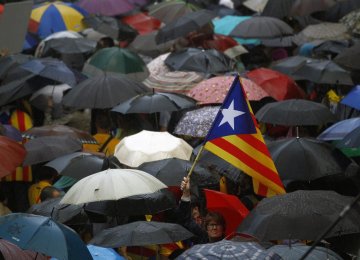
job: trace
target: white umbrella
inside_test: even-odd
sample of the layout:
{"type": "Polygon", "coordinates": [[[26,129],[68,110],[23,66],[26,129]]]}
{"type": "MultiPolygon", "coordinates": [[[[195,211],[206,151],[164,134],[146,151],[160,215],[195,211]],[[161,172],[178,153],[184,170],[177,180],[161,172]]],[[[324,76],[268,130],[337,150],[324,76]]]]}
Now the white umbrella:
{"type": "Polygon", "coordinates": [[[143,171],[130,169],[109,169],[91,175],[80,180],[73,186],[68,191],[60,202],[60,204],[78,204],[110,200],[117,200],[137,195],[150,194],[165,188],[167,188],[167,186],[151,175],[143,171]]]}
{"type": "Polygon", "coordinates": [[[140,133],[126,137],[120,141],[118,145],[116,146],[114,156],[117,157],[120,162],[131,167],[137,167],[143,163],[153,161],[170,158],[177,158],[185,160],[189,160],[192,152],[192,147],[182,139],[174,136],[166,132],[155,132],[142,130],[140,133]]]}

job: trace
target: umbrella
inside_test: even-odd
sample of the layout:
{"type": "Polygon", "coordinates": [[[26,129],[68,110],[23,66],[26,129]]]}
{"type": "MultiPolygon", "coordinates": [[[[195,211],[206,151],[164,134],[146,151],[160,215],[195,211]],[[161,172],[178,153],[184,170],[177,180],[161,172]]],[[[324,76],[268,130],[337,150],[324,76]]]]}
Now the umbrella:
{"type": "Polygon", "coordinates": [[[52,56],[51,55],[52,52],[56,52],[62,54],[84,54],[94,52],[97,44],[97,42],[95,41],[83,38],[55,38],[45,41],[45,43],[42,52],[42,57],[48,56],[52,56]]]}
{"type": "Polygon", "coordinates": [[[356,43],[351,47],[346,49],[341,53],[335,57],[334,62],[345,68],[352,70],[360,70],[360,63],[358,59],[357,58],[360,52],[360,43],[356,43]]]}
{"type": "Polygon", "coordinates": [[[166,24],[170,23],[170,22],[174,21],[188,13],[195,11],[199,9],[200,8],[186,1],[176,0],[173,1],[168,1],[157,3],[154,4],[149,7],[149,15],[155,17],[160,20],[166,24]]]}
{"type": "MultiPolygon", "coordinates": [[[[359,24],[360,9],[357,9],[342,17],[339,21],[339,22],[343,23],[354,36],[355,34],[355,36],[360,34],[360,22],[359,24]]],[[[360,8],[360,6],[358,7],[360,8]]]]}
{"type": "Polygon", "coordinates": [[[98,51],[88,59],[84,66],[83,71],[86,74],[93,75],[97,75],[101,73],[101,71],[112,72],[123,74],[125,74],[135,80],[141,81],[148,77],[149,73],[145,64],[141,58],[135,53],[126,49],[121,48],[117,47],[112,47],[108,48],[104,48],[98,51]]]}
{"type": "MultiPolygon", "coordinates": [[[[250,235],[262,241],[291,239],[312,240],[316,240],[320,234],[324,232],[338,217],[342,210],[354,199],[351,197],[343,196],[333,191],[303,191],[298,191],[263,199],[257,205],[247,216],[236,230],[240,233],[250,235]]],[[[333,237],[353,233],[359,233],[358,213],[354,211],[350,211],[332,230],[326,237],[333,237]]]]}
{"type": "Polygon", "coordinates": [[[268,143],[268,148],[277,169],[282,180],[287,182],[294,181],[309,181],[332,175],[343,174],[350,162],[338,149],[334,149],[330,144],[315,139],[307,138],[289,138],[278,140],[268,143]]]}
{"type": "Polygon", "coordinates": [[[156,37],[156,43],[163,43],[186,35],[191,32],[196,31],[200,29],[211,22],[212,19],[216,17],[215,13],[209,10],[201,9],[202,10],[187,13],[175,20],[166,24],[164,27],[160,28],[158,33],[156,37]]]}
{"type": "MultiPolygon", "coordinates": [[[[221,104],[226,96],[227,92],[228,92],[233,81],[233,76],[217,76],[203,81],[198,84],[189,91],[188,95],[198,101],[198,104],[204,105],[209,104],[221,104]]],[[[259,100],[269,95],[260,87],[250,80],[245,78],[241,78],[241,82],[243,86],[244,90],[247,95],[248,100],[259,100]]]]}
{"type": "Polygon", "coordinates": [[[61,223],[65,223],[68,225],[85,224],[88,220],[84,212],[83,205],[79,205],[59,204],[62,197],[57,198],[49,199],[37,204],[35,204],[28,209],[27,213],[48,217],[51,217],[55,221],[61,223]]]}
{"type": "Polygon", "coordinates": [[[109,169],[88,176],[80,180],[71,187],[62,199],[60,203],[65,204],[79,204],[99,201],[116,200],[132,196],[152,193],[167,187],[164,184],[154,177],[149,174],[142,171],[129,169],[109,169]]]}
{"type": "Polygon", "coordinates": [[[314,17],[323,21],[337,22],[342,18],[347,15],[354,10],[356,10],[360,8],[360,2],[356,0],[348,0],[344,1],[334,1],[337,3],[335,4],[329,8],[323,11],[313,14],[314,17]]]}
{"type": "Polygon", "coordinates": [[[91,14],[98,14],[108,16],[113,16],[122,15],[127,13],[135,9],[146,5],[147,4],[147,0],[127,0],[121,1],[109,0],[103,1],[105,0],[81,0],[77,2],[77,5],[81,7],[85,10],[91,14]]]}
{"type": "Polygon", "coordinates": [[[339,140],[343,139],[346,135],[356,128],[360,127],[360,117],[355,117],[357,118],[353,118],[342,120],[332,125],[323,131],[317,138],[319,140],[326,141],[335,140],[339,140]]]}
{"type": "Polygon", "coordinates": [[[304,16],[309,15],[315,12],[322,11],[326,10],[335,5],[338,2],[335,0],[318,0],[314,1],[308,0],[295,0],[290,11],[291,11],[291,15],[296,16],[304,16]]]}
{"type": "Polygon", "coordinates": [[[233,195],[227,194],[220,192],[212,190],[204,189],[205,193],[206,201],[206,206],[209,211],[215,211],[221,213],[225,219],[226,227],[226,234],[229,235],[235,231],[237,227],[250,211],[242,203],[239,198],[233,195]]]}
{"type": "Polygon", "coordinates": [[[102,231],[93,238],[90,242],[92,244],[113,248],[123,246],[141,246],[153,244],[163,244],[175,242],[187,239],[193,236],[193,234],[179,224],[166,223],[162,222],[150,221],[137,221],[112,228],[106,229],[102,231]]]}
{"type": "Polygon", "coordinates": [[[347,40],[338,41],[334,40],[330,40],[322,43],[313,48],[313,53],[317,56],[323,57],[325,58],[331,56],[329,57],[334,57],[341,53],[348,48],[349,48],[350,42],[347,40]]]}
{"type": "Polygon", "coordinates": [[[97,141],[88,133],[84,131],[79,130],[75,128],[63,125],[46,125],[48,126],[44,126],[34,127],[24,132],[23,135],[24,138],[32,139],[40,137],[49,136],[64,136],[77,139],[79,141],[84,144],[97,144],[97,141]]]}
{"type": "Polygon", "coordinates": [[[196,105],[196,101],[189,97],[181,94],[160,92],[154,93],[147,93],[138,95],[114,107],[111,111],[118,112],[123,114],[136,113],[152,113],[166,111],[177,111],[183,109],[194,107],[196,105]]]}
{"type": "Polygon", "coordinates": [[[61,61],[56,59],[48,58],[43,58],[41,59],[34,59],[20,65],[20,68],[42,77],[56,81],[61,83],[65,83],[73,87],[77,83],[75,75],[69,68],[66,64],[61,61]]]}
{"type": "Polygon", "coordinates": [[[340,103],[351,107],[357,109],[355,110],[360,110],[360,105],[358,101],[360,96],[360,85],[357,85],[340,101],[340,103]]]}
{"type": "MultiPolygon", "coordinates": [[[[168,186],[179,186],[183,180],[184,177],[186,177],[192,165],[193,164],[189,161],[176,158],[170,158],[156,161],[146,162],[140,165],[138,169],[146,172],[152,175],[168,186]]],[[[218,184],[219,178],[213,174],[199,163],[194,167],[191,177],[191,183],[195,183],[199,185],[210,184],[218,184]]]]}
{"type": "Polygon", "coordinates": [[[220,106],[207,106],[199,108],[193,110],[187,111],[180,119],[177,124],[174,130],[174,134],[187,136],[204,138],[208,133],[218,112],[219,112],[220,106]]]}
{"type": "Polygon", "coordinates": [[[138,34],[136,30],[129,26],[121,22],[117,19],[112,17],[100,15],[89,15],[84,18],[83,21],[85,23],[96,31],[97,31],[113,38],[114,39],[125,40],[129,39],[133,39],[138,34]]]}
{"type": "Polygon", "coordinates": [[[121,21],[126,24],[135,29],[140,35],[147,34],[151,32],[156,31],[161,27],[161,21],[154,17],[148,15],[142,12],[126,16],[121,18],[121,21]]]}
{"type": "Polygon", "coordinates": [[[212,74],[228,72],[233,70],[234,62],[224,54],[214,49],[210,49],[206,50],[198,48],[188,48],[172,53],[166,58],[165,63],[171,70],[175,70],[192,71],[205,73],[212,74]]]}
{"type": "Polygon", "coordinates": [[[192,152],[192,147],[182,139],[174,136],[166,132],[155,132],[142,130],[140,133],[123,138],[116,147],[114,156],[122,163],[131,167],[137,167],[145,162],[155,161],[170,158],[177,158],[185,160],[189,160],[192,152]]]}
{"type": "Polygon", "coordinates": [[[29,250],[24,250],[19,247],[16,245],[7,241],[8,240],[1,239],[0,242],[1,252],[3,259],[14,259],[31,260],[35,259],[40,260],[46,260],[49,258],[45,256],[36,252],[29,250]]]}
{"type": "Polygon", "coordinates": [[[163,189],[156,192],[146,194],[136,195],[131,196],[117,200],[111,200],[95,202],[88,203],[85,207],[85,211],[89,214],[93,213],[102,215],[107,216],[137,216],[149,214],[157,214],[160,212],[167,210],[172,209],[176,207],[176,201],[173,193],[165,189],[163,189]]]}
{"type": "Polygon", "coordinates": [[[269,38],[280,37],[293,34],[293,29],[283,21],[277,18],[271,17],[259,16],[257,17],[252,17],[240,23],[233,28],[233,30],[228,34],[233,37],[248,38],[269,38]]]}
{"type": "Polygon", "coordinates": [[[348,148],[360,148],[360,127],[358,127],[348,133],[343,139],[337,142],[336,141],[336,146],[339,147],[343,148],[347,147],[348,148]]]}
{"type": "Polygon", "coordinates": [[[33,59],[33,56],[21,54],[19,53],[20,54],[15,54],[7,55],[0,57],[0,80],[2,80],[5,76],[8,71],[15,67],[19,65],[27,62],[32,59],[33,59]]]}
{"type": "Polygon", "coordinates": [[[20,131],[16,128],[11,125],[7,124],[0,124],[0,135],[5,136],[13,140],[18,142],[22,141],[22,136],[20,131]]]}
{"type": "Polygon", "coordinates": [[[247,0],[243,2],[242,5],[253,11],[257,13],[262,13],[265,7],[268,2],[268,0],[247,0]]]}
{"type": "Polygon", "coordinates": [[[178,257],[179,260],[192,259],[196,260],[207,259],[217,260],[218,259],[256,259],[279,259],[279,256],[274,253],[270,252],[266,252],[258,243],[252,242],[235,242],[227,240],[223,240],[214,243],[202,244],[193,246],[178,257]]]}
{"type": "Polygon", "coordinates": [[[287,58],[279,60],[279,61],[273,63],[270,67],[270,69],[275,70],[290,76],[295,80],[303,80],[304,78],[298,76],[295,72],[305,65],[307,62],[311,62],[313,59],[304,56],[296,55],[295,56],[291,56],[287,58]]]}
{"type": "Polygon", "coordinates": [[[92,256],[94,260],[125,260],[125,258],[119,255],[114,249],[110,248],[106,248],[93,245],[87,245],[87,247],[92,256]]]}
{"type": "Polygon", "coordinates": [[[26,156],[24,160],[23,165],[30,165],[48,161],[52,160],[60,156],[70,153],[82,150],[82,143],[75,139],[68,136],[43,136],[27,141],[24,146],[27,152],[26,156]]]}
{"type": "Polygon", "coordinates": [[[55,257],[62,260],[71,259],[92,259],[92,258],[86,246],[79,236],[70,228],[54,221],[50,218],[36,215],[21,213],[15,213],[0,217],[1,226],[0,231],[0,236],[23,249],[27,249],[42,253],[46,255],[55,257]]]}
{"type": "Polygon", "coordinates": [[[267,104],[262,107],[255,115],[258,120],[262,122],[274,124],[279,125],[300,126],[309,125],[325,125],[328,123],[336,121],[335,116],[331,112],[328,107],[320,103],[315,102],[307,100],[295,99],[290,99],[288,100],[280,101],[267,104]]]}
{"type": "MultiPolygon", "coordinates": [[[[291,244],[289,245],[274,245],[267,249],[267,251],[275,253],[279,255],[283,259],[285,260],[300,259],[309,249],[311,247],[304,244],[291,244]]],[[[313,250],[310,254],[306,259],[311,260],[323,259],[334,260],[339,260],[344,259],[338,255],[333,251],[328,248],[318,246],[313,249],[313,250]]]]}
{"type": "Polygon", "coordinates": [[[77,179],[81,179],[85,177],[94,173],[99,172],[102,170],[105,160],[106,159],[88,153],[80,152],[76,152],[74,153],[65,155],[57,158],[44,165],[55,169],[59,174],[71,177],[77,179]]]}
{"type": "Polygon", "coordinates": [[[88,14],[85,10],[72,3],[57,1],[53,2],[48,2],[37,5],[34,6],[30,17],[35,23],[30,23],[29,30],[30,32],[35,33],[42,39],[46,38],[48,36],[53,33],[66,30],[78,32],[86,28],[84,26],[82,23],[82,19],[88,14]]]}
{"type": "Polygon", "coordinates": [[[135,96],[150,91],[145,85],[128,77],[127,75],[114,73],[108,73],[104,72],[100,74],[85,80],[69,91],[63,98],[63,104],[66,106],[78,108],[100,108],[98,109],[110,108],[135,96]]]}
{"type": "Polygon", "coordinates": [[[296,84],[291,78],[283,74],[276,71],[265,68],[259,68],[246,73],[247,78],[248,78],[264,89],[270,96],[277,100],[291,99],[298,98],[305,98],[305,92],[299,87],[296,84]]]}
{"type": "Polygon", "coordinates": [[[15,171],[16,167],[20,166],[24,159],[26,154],[26,152],[23,146],[15,141],[5,136],[0,136],[0,156],[2,159],[0,165],[0,176],[3,177],[10,174],[15,171]]]}

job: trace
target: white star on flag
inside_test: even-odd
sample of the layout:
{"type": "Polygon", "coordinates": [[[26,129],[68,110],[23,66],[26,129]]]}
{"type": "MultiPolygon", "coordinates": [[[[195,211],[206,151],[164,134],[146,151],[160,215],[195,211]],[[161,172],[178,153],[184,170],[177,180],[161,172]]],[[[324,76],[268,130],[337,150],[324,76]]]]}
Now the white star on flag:
{"type": "Polygon", "coordinates": [[[238,110],[235,110],[234,107],[234,100],[232,100],[232,101],[228,108],[226,108],[222,109],[222,113],[223,117],[222,120],[219,125],[220,126],[225,123],[228,123],[232,128],[234,131],[234,125],[235,117],[237,117],[246,113],[238,110]]]}

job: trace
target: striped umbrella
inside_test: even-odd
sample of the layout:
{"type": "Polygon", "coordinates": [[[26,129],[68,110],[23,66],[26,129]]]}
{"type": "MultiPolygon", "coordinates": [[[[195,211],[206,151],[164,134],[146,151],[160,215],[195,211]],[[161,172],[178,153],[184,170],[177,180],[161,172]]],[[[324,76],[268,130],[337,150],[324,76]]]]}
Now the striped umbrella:
{"type": "Polygon", "coordinates": [[[36,33],[42,40],[54,32],[69,30],[79,32],[87,27],[82,23],[82,19],[87,15],[87,12],[83,9],[71,3],[57,1],[55,2],[47,2],[39,5],[35,5],[33,9],[30,17],[32,22],[29,27],[29,31],[32,33],[36,33]]]}

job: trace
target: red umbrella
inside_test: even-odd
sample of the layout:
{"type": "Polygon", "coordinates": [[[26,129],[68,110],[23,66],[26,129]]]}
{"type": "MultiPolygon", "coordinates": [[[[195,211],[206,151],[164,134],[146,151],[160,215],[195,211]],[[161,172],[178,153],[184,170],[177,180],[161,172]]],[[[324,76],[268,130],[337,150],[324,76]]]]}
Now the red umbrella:
{"type": "Polygon", "coordinates": [[[230,235],[231,233],[235,232],[237,227],[248,214],[249,210],[242,204],[238,197],[220,192],[212,190],[204,189],[207,203],[207,209],[210,211],[215,211],[220,213],[224,216],[226,223],[226,235],[230,235]]]}
{"type": "MultiPolygon", "coordinates": [[[[197,100],[199,104],[221,104],[223,101],[234,79],[234,76],[218,76],[203,81],[198,84],[190,90],[188,96],[189,96],[197,100]]],[[[263,89],[256,84],[250,80],[241,77],[241,82],[243,86],[249,100],[259,100],[265,97],[269,96],[263,89]]]]}
{"type": "Polygon", "coordinates": [[[223,35],[214,34],[212,37],[212,39],[208,39],[203,42],[202,47],[206,49],[215,49],[219,51],[224,52],[228,49],[238,45],[238,43],[231,37],[223,35]]]}
{"type": "Polygon", "coordinates": [[[272,97],[277,100],[294,99],[301,99],[305,98],[306,94],[291,78],[286,75],[276,71],[270,69],[264,68],[258,68],[247,73],[246,76],[257,84],[261,87],[272,97]]]}
{"type": "Polygon", "coordinates": [[[122,22],[127,24],[132,27],[138,31],[140,35],[146,34],[150,32],[154,31],[160,28],[161,24],[161,21],[154,17],[148,15],[144,13],[137,13],[132,15],[126,16],[121,19],[122,22]]]}
{"type": "Polygon", "coordinates": [[[7,137],[4,136],[0,136],[0,156],[1,160],[0,165],[0,177],[3,177],[15,171],[16,167],[20,166],[24,159],[26,154],[24,147],[20,144],[7,137]]]}

